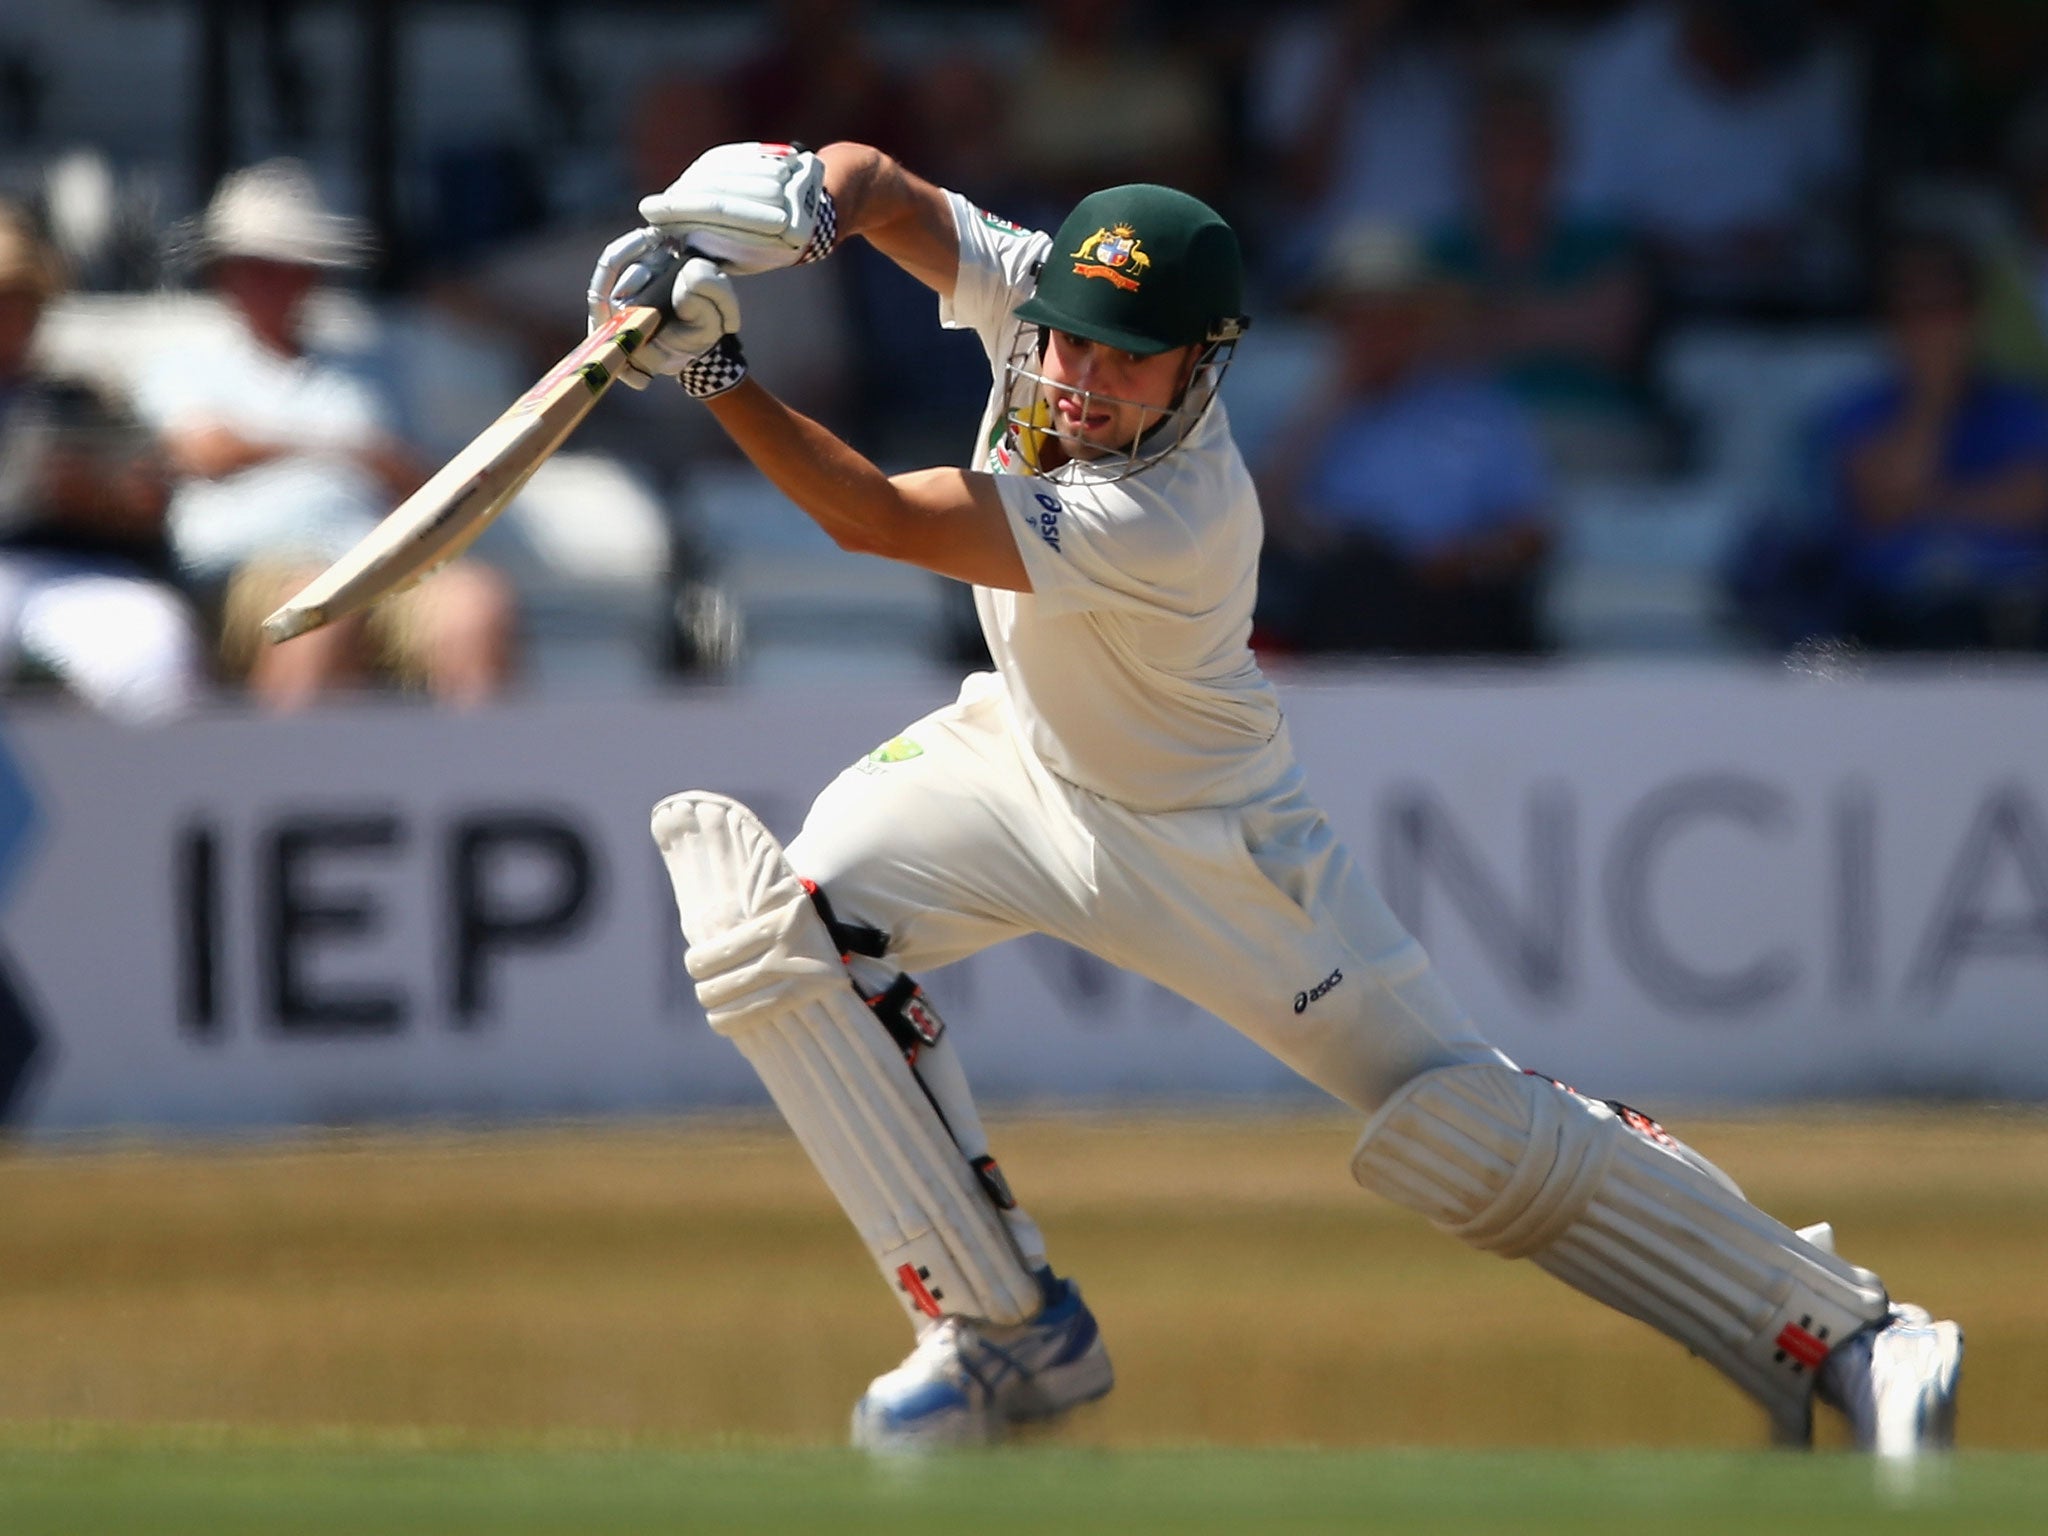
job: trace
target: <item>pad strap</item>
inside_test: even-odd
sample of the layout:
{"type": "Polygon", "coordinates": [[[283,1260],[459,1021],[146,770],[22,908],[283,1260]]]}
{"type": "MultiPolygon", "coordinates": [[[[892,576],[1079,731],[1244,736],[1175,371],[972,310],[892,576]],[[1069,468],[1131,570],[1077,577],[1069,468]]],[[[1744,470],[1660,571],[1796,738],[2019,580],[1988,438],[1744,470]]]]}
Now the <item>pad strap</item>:
{"type": "Polygon", "coordinates": [[[813,881],[805,879],[801,882],[845,960],[856,954],[880,960],[887,953],[889,936],[884,930],[868,925],[847,923],[838,919],[828,895],[813,881]]]}

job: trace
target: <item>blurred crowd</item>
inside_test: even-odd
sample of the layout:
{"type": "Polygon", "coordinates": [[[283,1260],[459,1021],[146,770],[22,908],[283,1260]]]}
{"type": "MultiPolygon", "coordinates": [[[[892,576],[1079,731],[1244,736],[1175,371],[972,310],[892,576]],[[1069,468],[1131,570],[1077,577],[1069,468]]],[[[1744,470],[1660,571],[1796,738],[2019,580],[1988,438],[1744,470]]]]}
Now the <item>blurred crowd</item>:
{"type": "MultiPolygon", "coordinates": [[[[409,491],[443,452],[374,348],[336,346],[304,317],[335,284],[495,349],[516,389],[575,343],[594,254],[703,147],[730,139],[867,140],[1008,219],[1049,229],[1082,192],[1124,179],[1165,180],[1211,200],[1245,239],[1255,324],[1226,390],[1270,525],[1258,642],[1272,654],[1508,655],[1580,648],[1560,594],[1599,557],[1595,508],[1623,507],[1631,549],[1657,548],[1661,508],[1712,504],[1720,535],[1689,554],[1718,647],[1785,648],[1830,639],[1875,651],[2048,650],[2048,10],[2013,0],[1381,0],[1247,7],[1197,0],[1041,0],[1031,7],[784,0],[754,7],[678,7],[612,86],[613,121],[581,105],[560,6],[505,5],[501,23],[524,40],[509,119],[405,150],[408,194],[387,228],[364,221],[356,152],[303,107],[326,56],[292,32],[297,5],[259,7],[264,55],[235,168],[189,198],[123,199],[123,154],[102,147],[101,216],[80,216],[79,148],[39,125],[33,60],[0,37],[0,413],[0,671],[145,719],[233,687],[285,708],[377,681],[464,703],[519,685],[531,604],[485,551],[374,616],[277,649],[256,643],[259,618],[409,491]],[[128,353],[119,325],[94,341],[38,347],[38,322],[67,303],[170,285],[208,296],[174,344],[128,353]],[[1733,484],[1714,446],[1767,405],[1769,446],[1733,484]]],[[[987,369],[971,336],[941,330],[926,292],[859,246],[824,267],[749,280],[745,338],[760,377],[893,468],[959,458],[982,406],[987,369]]],[[[657,391],[609,402],[577,444],[625,465],[666,521],[669,637],[647,664],[705,666],[729,652],[689,634],[719,553],[686,509],[723,448],[701,415],[657,391]]]]}

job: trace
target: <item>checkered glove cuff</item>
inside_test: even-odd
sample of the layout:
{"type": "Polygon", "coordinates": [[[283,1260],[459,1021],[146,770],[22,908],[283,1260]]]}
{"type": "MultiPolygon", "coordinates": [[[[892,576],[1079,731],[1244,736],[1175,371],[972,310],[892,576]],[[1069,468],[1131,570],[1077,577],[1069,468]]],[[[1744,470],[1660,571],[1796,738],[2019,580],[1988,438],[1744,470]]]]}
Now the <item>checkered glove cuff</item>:
{"type": "Polygon", "coordinates": [[[812,236],[796,260],[799,265],[823,260],[835,247],[837,236],[836,204],[830,192],[821,188],[817,222],[812,236]]]}
{"type": "Polygon", "coordinates": [[[707,400],[722,394],[737,386],[747,374],[747,366],[737,334],[726,334],[713,346],[683,366],[676,376],[685,393],[698,400],[707,400]]]}

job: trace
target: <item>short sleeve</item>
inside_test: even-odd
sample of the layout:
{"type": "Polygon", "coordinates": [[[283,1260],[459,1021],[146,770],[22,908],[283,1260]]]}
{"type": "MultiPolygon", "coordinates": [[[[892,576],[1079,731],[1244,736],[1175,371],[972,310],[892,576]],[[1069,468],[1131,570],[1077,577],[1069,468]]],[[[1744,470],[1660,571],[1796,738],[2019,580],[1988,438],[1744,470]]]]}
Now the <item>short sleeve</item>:
{"type": "Polygon", "coordinates": [[[958,270],[952,296],[940,299],[940,322],[949,328],[975,330],[991,357],[1006,349],[1013,310],[1035,293],[1038,269],[1051,243],[1048,235],[1029,230],[979,208],[955,192],[948,192],[959,243],[958,270]]]}
{"type": "Polygon", "coordinates": [[[1053,613],[1106,610],[1134,613],[1183,612],[1189,607],[1198,565],[1193,537],[1182,520],[1160,498],[1118,485],[1069,485],[1035,476],[996,476],[995,480],[1040,611],[1053,613]]]}

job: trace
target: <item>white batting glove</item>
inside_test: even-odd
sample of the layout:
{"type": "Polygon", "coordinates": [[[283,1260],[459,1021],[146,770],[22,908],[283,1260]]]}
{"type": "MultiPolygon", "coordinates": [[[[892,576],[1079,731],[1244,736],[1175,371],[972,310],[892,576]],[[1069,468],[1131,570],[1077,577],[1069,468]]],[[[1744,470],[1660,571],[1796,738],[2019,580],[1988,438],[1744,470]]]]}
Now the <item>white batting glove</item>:
{"type": "Polygon", "coordinates": [[[656,267],[675,255],[678,248],[657,229],[639,228],[617,238],[605,247],[590,277],[586,293],[587,333],[607,321],[617,309],[649,301],[639,297],[654,275],[656,267]]]}
{"type": "Polygon", "coordinates": [[[605,247],[585,293],[591,330],[622,309],[638,306],[665,308],[671,316],[630,355],[618,381],[642,391],[657,377],[677,377],[694,396],[705,398],[734,386],[744,374],[744,361],[738,352],[739,306],[730,281],[714,262],[694,255],[677,270],[671,268],[677,249],[659,230],[648,228],[630,232],[605,247]],[[672,287],[664,295],[657,285],[670,270],[676,270],[672,287]],[[720,360],[691,372],[693,367],[717,350],[720,360]]]}
{"type": "Polygon", "coordinates": [[[653,340],[668,352],[685,355],[683,363],[674,371],[685,393],[705,401],[738,386],[748,370],[739,342],[740,308],[732,281],[717,262],[695,255],[685,262],[675,278],[670,297],[674,318],[665,324],[653,340]]]}
{"type": "Polygon", "coordinates": [[[836,211],[825,185],[825,166],[817,155],[784,143],[725,144],[704,152],[665,191],[640,199],[640,215],[671,239],[714,258],[735,274],[755,273],[823,259],[836,240],[836,211]]]}

